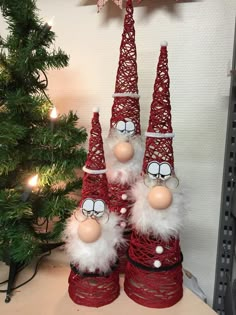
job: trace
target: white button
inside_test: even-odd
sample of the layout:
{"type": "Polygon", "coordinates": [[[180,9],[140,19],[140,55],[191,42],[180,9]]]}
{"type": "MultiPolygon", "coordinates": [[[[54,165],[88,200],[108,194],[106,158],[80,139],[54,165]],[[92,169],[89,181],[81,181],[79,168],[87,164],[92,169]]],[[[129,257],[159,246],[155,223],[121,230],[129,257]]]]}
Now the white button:
{"type": "Polygon", "coordinates": [[[162,264],[161,263],[159,260],[156,260],[154,261],[154,265],[156,268],[160,268],[162,264]]]}
{"type": "Polygon", "coordinates": [[[127,209],[125,208],[121,208],[120,212],[121,214],[125,214],[127,211],[127,209]]]}
{"type": "Polygon", "coordinates": [[[157,246],[156,249],[156,253],[158,254],[162,254],[164,250],[162,246],[157,246]]]}
{"type": "Polygon", "coordinates": [[[121,198],[123,199],[121,200],[127,200],[127,194],[122,194],[121,198]]]}
{"type": "Polygon", "coordinates": [[[120,223],[120,226],[123,228],[125,228],[127,224],[123,221],[120,223]]]}

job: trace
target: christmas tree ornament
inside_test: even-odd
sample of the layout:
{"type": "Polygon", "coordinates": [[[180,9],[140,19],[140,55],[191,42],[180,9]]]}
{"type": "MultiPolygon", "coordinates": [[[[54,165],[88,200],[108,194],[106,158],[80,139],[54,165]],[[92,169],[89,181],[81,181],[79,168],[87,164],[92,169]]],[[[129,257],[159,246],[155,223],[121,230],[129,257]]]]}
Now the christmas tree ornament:
{"type": "MultiPolygon", "coordinates": [[[[97,5],[98,13],[103,7],[109,0],[97,0],[97,5]]],[[[121,10],[122,8],[122,4],[123,0],[112,0],[116,5],[120,7],[121,10]]]]}
{"type": "Polygon", "coordinates": [[[154,87],[153,98],[150,111],[149,125],[146,134],[146,144],[143,162],[143,178],[136,182],[132,190],[134,202],[132,209],[131,220],[133,227],[128,254],[128,261],[126,269],[124,288],[125,292],[131,299],[140,304],[148,307],[157,308],[163,308],[172,306],[180,300],[183,294],[182,281],[182,256],[179,239],[179,234],[183,224],[183,200],[182,193],[177,189],[178,181],[174,172],[174,160],[172,142],[174,136],[171,123],[171,110],[169,90],[168,60],[167,51],[167,42],[162,42],[154,87]]]}
{"type": "Polygon", "coordinates": [[[68,221],[65,230],[66,249],[71,260],[71,270],[69,278],[69,294],[72,300],[77,304],[94,307],[99,307],[110,303],[118,297],[120,291],[119,282],[119,275],[117,250],[123,241],[122,238],[122,230],[119,217],[114,213],[110,213],[109,206],[108,187],[102,137],[102,133],[99,118],[99,113],[96,107],[93,114],[91,132],[90,130],[89,148],[86,162],[84,168],[83,185],[81,194],[81,198],[78,207],[68,221]]]}
{"type": "MultiPolygon", "coordinates": [[[[97,3],[98,13],[103,7],[109,0],[97,0],[97,3]]],[[[122,9],[125,2],[126,1],[128,0],[111,0],[121,9],[122,9]]],[[[136,3],[138,4],[143,1],[141,0],[136,0],[136,3]]]]}
{"type": "Polygon", "coordinates": [[[126,260],[126,254],[131,232],[129,220],[131,201],[129,197],[129,191],[131,186],[139,176],[142,169],[143,147],[141,138],[140,117],[140,111],[138,87],[137,59],[133,13],[133,5],[132,0],[126,1],[126,13],[124,19],[124,25],[120,49],[119,63],[116,76],[115,91],[113,95],[114,100],[111,112],[110,129],[105,148],[107,167],[107,174],[109,185],[110,210],[118,214],[121,218],[121,226],[123,227],[126,244],[119,252],[120,266],[120,271],[124,272],[126,260]]]}

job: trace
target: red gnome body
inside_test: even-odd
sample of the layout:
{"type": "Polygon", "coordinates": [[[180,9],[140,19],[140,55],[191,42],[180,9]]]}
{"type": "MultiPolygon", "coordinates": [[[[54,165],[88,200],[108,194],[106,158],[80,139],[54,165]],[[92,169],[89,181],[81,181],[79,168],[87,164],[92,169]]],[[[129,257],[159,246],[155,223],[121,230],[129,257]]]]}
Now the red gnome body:
{"type": "Polygon", "coordinates": [[[72,300],[77,304],[94,307],[99,307],[110,303],[118,297],[120,291],[118,261],[117,249],[122,242],[122,230],[119,218],[115,213],[109,213],[109,204],[107,180],[102,138],[98,110],[95,110],[93,116],[89,142],[89,150],[86,163],[83,169],[85,173],[83,179],[82,197],[78,207],[67,223],[65,231],[66,248],[71,260],[71,270],[69,278],[69,294],[72,300]]]}
{"type": "Polygon", "coordinates": [[[179,239],[179,233],[182,226],[183,214],[183,201],[182,194],[177,190],[178,182],[174,172],[174,160],[172,144],[173,135],[171,123],[171,111],[169,91],[169,84],[167,50],[167,43],[162,43],[161,50],[157,70],[157,74],[154,87],[153,99],[150,111],[149,125],[146,135],[146,147],[143,162],[143,178],[136,183],[132,191],[135,202],[133,207],[131,220],[133,227],[128,254],[128,261],[126,269],[124,288],[125,292],[131,299],[140,304],[148,307],[157,308],[163,308],[172,306],[180,300],[183,294],[182,281],[182,256],[179,239]]]}
{"type": "Polygon", "coordinates": [[[131,202],[129,195],[130,187],[140,175],[142,167],[143,149],[140,133],[140,112],[138,88],[137,84],[138,80],[136,58],[137,60],[136,50],[132,0],[127,0],[126,5],[126,14],[124,20],[124,27],[120,49],[120,55],[119,64],[117,72],[115,90],[110,123],[110,132],[106,142],[106,151],[107,173],[109,185],[110,210],[118,214],[121,219],[121,225],[124,230],[124,236],[126,240],[126,245],[119,252],[120,268],[120,272],[124,272],[125,265],[127,260],[126,255],[127,250],[131,233],[129,218],[130,214],[131,202]]]}

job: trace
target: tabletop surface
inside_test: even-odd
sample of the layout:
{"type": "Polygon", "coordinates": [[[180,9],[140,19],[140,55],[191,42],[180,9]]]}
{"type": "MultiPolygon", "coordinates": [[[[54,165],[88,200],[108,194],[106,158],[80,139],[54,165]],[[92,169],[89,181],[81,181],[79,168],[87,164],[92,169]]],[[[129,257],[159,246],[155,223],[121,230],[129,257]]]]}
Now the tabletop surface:
{"type": "MultiPolygon", "coordinates": [[[[112,315],[127,315],[131,314],[140,315],[191,315],[212,315],[216,314],[212,309],[186,288],[184,288],[184,296],[177,304],[169,308],[163,309],[154,309],[141,306],[128,298],[123,289],[123,277],[120,278],[121,288],[120,296],[112,303],[103,307],[97,308],[92,308],[76,305],[70,298],[67,291],[68,287],[68,278],[70,270],[69,266],[62,253],[58,253],[45,259],[42,263],[35,278],[27,284],[15,291],[11,301],[8,305],[4,302],[5,298],[5,294],[0,294],[0,304],[1,314],[8,315],[20,314],[25,315],[85,315],[93,314],[112,315]]],[[[21,272],[17,278],[17,284],[27,280],[34,272],[33,264],[21,272]]],[[[7,278],[8,274],[8,267],[0,263],[0,273],[1,277],[0,282],[7,278]]],[[[0,289],[5,289],[2,285],[0,289]]]]}

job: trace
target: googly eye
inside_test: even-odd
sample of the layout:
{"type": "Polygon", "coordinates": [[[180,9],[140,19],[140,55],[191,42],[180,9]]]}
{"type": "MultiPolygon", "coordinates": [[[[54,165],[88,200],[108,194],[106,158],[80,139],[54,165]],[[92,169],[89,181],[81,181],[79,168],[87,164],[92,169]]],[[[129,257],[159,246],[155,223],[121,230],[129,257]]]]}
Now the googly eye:
{"type": "Polygon", "coordinates": [[[133,135],[135,132],[135,126],[133,122],[132,121],[128,121],[127,123],[126,121],[126,131],[129,135],[133,135]]]}
{"type": "Polygon", "coordinates": [[[171,167],[169,163],[164,163],[166,162],[160,164],[160,177],[163,179],[165,179],[169,177],[170,175],[171,177],[171,167]]]}
{"type": "Polygon", "coordinates": [[[94,206],[94,213],[93,213],[95,217],[99,218],[103,216],[105,209],[105,202],[102,200],[96,200],[94,206]]]}
{"type": "Polygon", "coordinates": [[[89,211],[93,210],[94,206],[94,201],[95,200],[91,199],[88,198],[84,200],[81,206],[82,209],[89,211]]]}
{"type": "Polygon", "coordinates": [[[123,133],[121,134],[125,133],[126,127],[126,125],[124,121],[118,121],[116,125],[116,130],[117,128],[118,132],[123,133]]]}
{"type": "Polygon", "coordinates": [[[160,167],[159,163],[155,161],[151,162],[150,162],[147,168],[147,172],[150,178],[153,179],[157,178],[158,174],[159,176],[160,167]]]}
{"type": "Polygon", "coordinates": [[[94,201],[95,200],[91,199],[87,198],[89,199],[85,199],[81,206],[82,210],[82,213],[86,216],[91,216],[93,213],[94,205],[94,201]]]}

